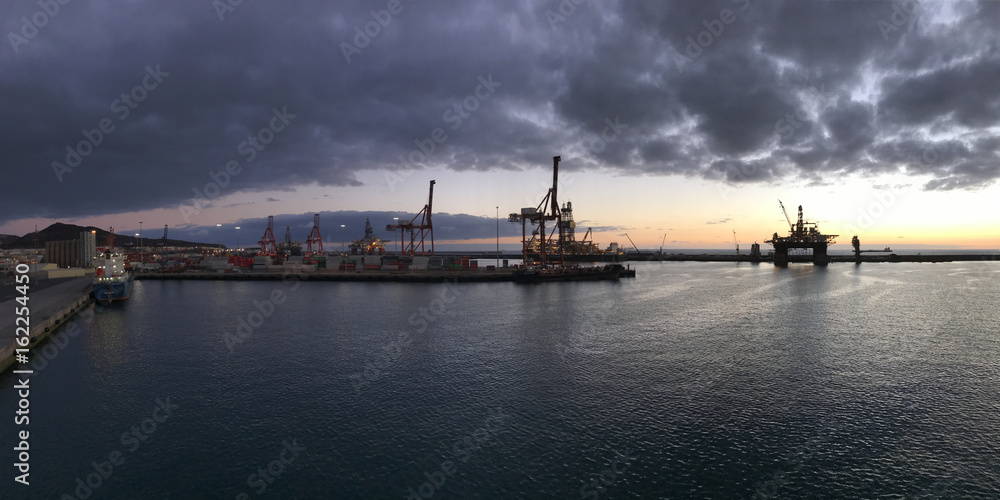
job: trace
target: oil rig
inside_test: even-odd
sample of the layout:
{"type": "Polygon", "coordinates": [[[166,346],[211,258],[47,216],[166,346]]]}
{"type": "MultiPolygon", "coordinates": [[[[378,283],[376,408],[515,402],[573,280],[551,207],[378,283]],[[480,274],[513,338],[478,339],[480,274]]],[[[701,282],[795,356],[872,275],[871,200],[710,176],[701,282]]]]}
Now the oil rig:
{"type": "Polygon", "coordinates": [[[801,204],[798,208],[798,216],[796,224],[792,223],[782,202],[778,201],[789,225],[790,231],[789,236],[781,237],[775,232],[770,240],[764,241],[774,246],[773,264],[777,266],[787,266],[790,260],[789,249],[803,249],[812,251],[812,263],[816,265],[825,265],[829,264],[828,246],[835,243],[834,239],[839,235],[825,235],[820,232],[817,224],[813,222],[805,222],[803,218],[803,210],[801,204]]]}
{"type": "Polygon", "coordinates": [[[350,255],[381,255],[385,253],[385,242],[374,234],[374,230],[369,219],[366,219],[365,230],[365,236],[351,243],[350,250],[350,255]]]}
{"type": "Polygon", "coordinates": [[[523,207],[519,213],[510,213],[508,217],[509,222],[522,224],[522,257],[525,263],[537,262],[543,265],[562,265],[566,262],[583,262],[606,261],[616,262],[624,259],[624,252],[619,250],[614,242],[606,251],[602,251],[599,245],[592,240],[592,229],[588,228],[582,239],[578,241],[575,236],[576,223],[574,219],[572,202],[567,202],[561,206],[558,201],[558,169],[561,157],[556,155],[553,159],[553,175],[552,186],[537,207],[523,207]],[[527,232],[528,224],[534,226],[529,239],[527,232]],[[551,230],[545,226],[552,221],[551,230]]]}
{"type": "Polygon", "coordinates": [[[520,213],[509,213],[508,221],[513,223],[520,222],[522,226],[522,258],[525,263],[529,263],[529,251],[537,247],[537,261],[543,266],[553,264],[562,266],[564,262],[565,244],[568,226],[563,222],[563,215],[557,199],[558,173],[558,167],[561,160],[561,156],[553,156],[553,177],[552,186],[537,207],[526,207],[521,209],[520,213]],[[538,226],[533,230],[531,240],[527,238],[526,228],[529,223],[538,226]],[[546,224],[549,220],[553,222],[551,231],[547,231],[546,224]]]}

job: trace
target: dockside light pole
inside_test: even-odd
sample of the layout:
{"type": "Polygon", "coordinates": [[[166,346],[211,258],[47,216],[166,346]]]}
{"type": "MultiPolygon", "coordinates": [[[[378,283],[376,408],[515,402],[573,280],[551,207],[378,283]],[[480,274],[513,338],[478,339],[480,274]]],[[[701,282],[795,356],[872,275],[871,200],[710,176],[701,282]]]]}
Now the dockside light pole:
{"type": "Polygon", "coordinates": [[[500,254],[499,249],[499,206],[496,206],[496,263],[495,267],[499,270],[499,258],[500,254]]]}
{"type": "MultiPolygon", "coordinates": [[[[394,242],[394,247],[397,255],[398,257],[398,248],[399,244],[397,240],[394,239],[394,234],[393,236],[394,242]]],[[[398,225],[398,223],[399,217],[394,217],[394,225],[398,225]]]]}
{"type": "Polygon", "coordinates": [[[140,262],[144,262],[144,256],[142,234],[142,226],[143,222],[141,220],[139,223],[140,227],[139,236],[139,240],[140,262]]]}

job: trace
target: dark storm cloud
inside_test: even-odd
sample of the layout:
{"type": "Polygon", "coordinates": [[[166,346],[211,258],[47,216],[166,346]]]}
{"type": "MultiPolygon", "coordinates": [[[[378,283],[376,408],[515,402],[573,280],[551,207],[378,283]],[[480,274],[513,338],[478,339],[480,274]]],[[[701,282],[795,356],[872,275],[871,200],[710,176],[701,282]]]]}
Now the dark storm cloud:
{"type": "Polygon", "coordinates": [[[208,198],[239,192],[285,189],[302,184],[357,186],[359,171],[443,166],[456,170],[489,170],[544,166],[553,154],[563,154],[581,168],[640,174],[679,174],[733,183],[825,178],[839,174],[897,172],[925,176],[925,189],[975,189],[996,181],[1000,110],[1000,52],[995,27],[1000,18],[996,2],[690,1],[660,2],[484,2],[432,1],[245,3],[220,11],[208,0],[184,0],[173,2],[70,2],[51,15],[32,2],[6,2],[0,7],[7,44],[0,50],[3,171],[2,221],[34,216],[67,218],[186,204],[211,182],[220,188],[208,198]]]}
{"type": "Polygon", "coordinates": [[[960,63],[909,78],[891,78],[884,81],[884,97],[878,104],[884,120],[891,124],[910,125],[934,125],[940,122],[949,122],[971,128],[981,128],[995,126],[1000,120],[1000,94],[997,90],[997,83],[1000,79],[1000,60],[976,60],[965,63],[960,63]]]}

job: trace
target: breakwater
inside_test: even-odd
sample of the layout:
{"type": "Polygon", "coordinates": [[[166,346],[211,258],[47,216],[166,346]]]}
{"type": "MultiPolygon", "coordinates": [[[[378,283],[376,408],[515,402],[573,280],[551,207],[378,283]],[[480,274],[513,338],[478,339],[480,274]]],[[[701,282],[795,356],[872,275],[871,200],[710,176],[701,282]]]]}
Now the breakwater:
{"type": "MultiPolygon", "coordinates": [[[[937,263],[967,261],[1000,261],[1000,254],[994,253],[992,254],[922,254],[908,255],[888,254],[863,254],[859,260],[863,263],[937,263]]],[[[662,255],[655,253],[641,253],[632,252],[627,255],[627,261],[704,262],[735,262],[772,263],[772,257],[768,254],[755,259],[745,255],[741,256],[729,254],[668,254],[662,255]]],[[[840,262],[853,263],[857,260],[854,255],[837,255],[828,255],[830,262],[840,262]]],[[[811,262],[811,256],[801,256],[791,255],[790,262],[811,262]]]]}

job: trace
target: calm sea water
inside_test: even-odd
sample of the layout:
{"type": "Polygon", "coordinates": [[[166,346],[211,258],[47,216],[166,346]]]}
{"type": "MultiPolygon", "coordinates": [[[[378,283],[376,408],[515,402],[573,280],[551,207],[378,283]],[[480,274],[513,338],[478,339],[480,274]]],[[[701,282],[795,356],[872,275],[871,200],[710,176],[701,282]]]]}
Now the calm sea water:
{"type": "MultiPolygon", "coordinates": [[[[997,498],[1000,489],[1000,263],[970,262],[950,264],[835,264],[828,267],[701,263],[640,263],[637,278],[614,283],[496,284],[409,284],[143,281],[125,306],[99,309],[76,336],[51,345],[30,382],[31,488],[14,484],[15,468],[6,465],[0,498],[997,498]]],[[[13,463],[15,378],[0,376],[0,403],[5,463],[13,463]]]]}

